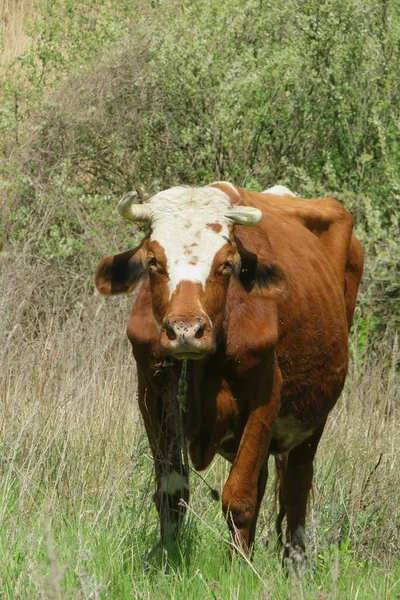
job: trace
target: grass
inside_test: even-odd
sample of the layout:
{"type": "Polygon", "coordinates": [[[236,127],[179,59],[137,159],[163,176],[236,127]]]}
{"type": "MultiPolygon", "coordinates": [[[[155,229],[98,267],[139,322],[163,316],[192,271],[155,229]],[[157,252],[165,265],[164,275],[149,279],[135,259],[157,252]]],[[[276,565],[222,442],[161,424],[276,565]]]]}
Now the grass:
{"type": "MultiPolygon", "coordinates": [[[[310,504],[308,523],[309,574],[303,578],[285,577],[275,548],[273,492],[273,472],[260,520],[254,564],[250,566],[236,556],[231,559],[227,547],[227,529],[218,503],[213,501],[205,484],[193,474],[191,478],[192,497],[181,544],[167,565],[161,550],[148,563],[145,558],[158,539],[157,515],[150,499],[154,488],[152,461],[135,402],[135,370],[124,332],[131,299],[104,300],[88,291],[74,307],[67,307],[46,266],[24,256],[14,257],[3,254],[0,263],[0,287],[4,292],[0,299],[0,475],[0,598],[28,598],[184,598],[363,599],[395,599],[400,594],[399,531],[400,523],[399,384],[394,367],[398,348],[394,345],[391,355],[376,358],[359,367],[355,356],[343,397],[332,415],[318,454],[313,498],[310,504]]],[[[205,474],[206,481],[221,491],[229,468],[223,459],[217,459],[205,474]]]]}

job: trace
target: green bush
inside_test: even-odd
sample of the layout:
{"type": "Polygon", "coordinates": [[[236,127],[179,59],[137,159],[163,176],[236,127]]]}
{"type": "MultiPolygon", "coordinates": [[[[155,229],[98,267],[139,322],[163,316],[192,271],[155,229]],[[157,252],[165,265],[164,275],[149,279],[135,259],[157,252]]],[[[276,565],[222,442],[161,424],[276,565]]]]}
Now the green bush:
{"type": "MultiPolygon", "coordinates": [[[[398,274],[400,266],[398,203],[400,195],[400,144],[398,99],[400,92],[400,8],[395,1],[386,0],[378,4],[370,0],[296,0],[263,2],[251,0],[222,3],[199,0],[182,3],[171,0],[150,3],[102,2],[95,15],[90,1],[43,2],[33,30],[41,33],[22,67],[29,81],[45,70],[46,94],[29,116],[30,133],[23,136],[17,156],[19,178],[35,191],[35,201],[28,210],[19,185],[11,192],[13,213],[25,228],[34,230],[42,216],[38,207],[56,206],[35,248],[58,259],[81,264],[82,253],[92,261],[100,228],[116,227],[109,207],[128,189],[136,188],[144,196],[177,183],[200,184],[223,178],[256,190],[280,182],[306,197],[329,195],[339,198],[354,214],[367,257],[361,302],[363,317],[372,323],[375,336],[389,324],[398,325],[397,305],[400,301],[398,274]]],[[[12,237],[21,242],[21,228],[15,227],[12,237]]],[[[111,239],[124,243],[115,229],[111,239]]]]}

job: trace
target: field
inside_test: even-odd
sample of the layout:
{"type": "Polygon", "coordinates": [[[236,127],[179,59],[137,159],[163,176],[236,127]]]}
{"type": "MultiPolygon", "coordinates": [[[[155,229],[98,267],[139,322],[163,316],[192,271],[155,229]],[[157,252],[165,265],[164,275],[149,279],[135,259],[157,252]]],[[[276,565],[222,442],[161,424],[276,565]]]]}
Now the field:
{"type": "Polygon", "coordinates": [[[245,1],[112,0],[3,0],[0,4],[0,342],[0,599],[147,599],[395,600],[400,598],[400,437],[399,320],[400,78],[400,10],[396,1],[331,0],[245,1]],[[94,292],[93,272],[100,257],[135,246],[143,232],[121,222],[114,209],[120,196],[135,186],[141,197],[178,183],[199,184],[223,178],[256,190],[281,182],[305,197],[335,196],[353,213],[366,256],[366,267],[350,340],[351,360],[345,391],[331,415],[317,455],[315,479],[307,518],[308,573],[285,575],[276,546],[273,464],[260,518],[253,563],[229,554],[227,525],[206,484],[221,492],[229,464],[219,457],[201,477],[191,472],[191,500],[180,544],[167,558],[161,550],[147,558],[159,537],[158,520],[151,498],[155,488],[151,455],[136,404],[136,373],[125,331],[132,298],[103,299],[94,292]]]}
{"type": "MultiPolygon", "coordinates": [[[[313,496],[309,506],[308,543],[311,572],[306,578],[286,578],[280,566],[274,529],[273,473],[260,520],[255,559],[252,566],[235,556],[231,561],[227,547],[228,535],[219,504],[212,500],[208,488],[195,474],[191,474],[192,500],[180,548],[167,567],[161,553],[146,563],[146,556],[157,540],[159,523],[150,498],[154,490],[152,461],[135,403],[135,370],[124,331],[130,299],[106,300],[91,293],[67,315],[62,293],[37,295],[37,282],[46,279],[45,267],[32,269],[24,257],[4,254],[1,259],[0,300],[1,479],[0,488],[1,539],[0,582],[3,598],[280,598],[395,599],[400,593],[399,535],[400,443],[399,388],[395,372],[398,347],[393,345],[391,354],[359,363],[355,333],[352,340],[353,358],[346,390],[332,415],[318,454],[313,496]]],[[[221,492],[228,464],[219,458],[204,475],[206,481],[221,492]]]]}

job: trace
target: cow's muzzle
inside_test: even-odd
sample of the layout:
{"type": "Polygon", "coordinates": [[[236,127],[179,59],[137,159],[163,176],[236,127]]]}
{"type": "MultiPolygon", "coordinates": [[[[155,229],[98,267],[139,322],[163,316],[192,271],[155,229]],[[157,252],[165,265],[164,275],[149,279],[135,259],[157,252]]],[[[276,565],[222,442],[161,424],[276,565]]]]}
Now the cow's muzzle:
{"type": "Polygon", "coordinates": [[[215,344],[213,338],[211,325],[208,318],[205,315],[201,314],[193,317],[170,315],[165,318],[162,327],[160,337],[160,348],[163,353],[171,355],[178,359],[201,359],[206,355],[215,351],[215,344]]]}

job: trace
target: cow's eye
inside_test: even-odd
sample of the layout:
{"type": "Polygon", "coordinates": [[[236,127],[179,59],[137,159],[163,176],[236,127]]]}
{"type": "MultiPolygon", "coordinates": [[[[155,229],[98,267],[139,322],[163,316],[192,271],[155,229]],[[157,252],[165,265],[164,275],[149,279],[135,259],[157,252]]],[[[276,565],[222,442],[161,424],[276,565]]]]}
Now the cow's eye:
{"type": "Polygon", "coordinates": [[[150,257],[148,260],[147,265],[149,269],[156,268],[158,263],[157,264],[157,259],[156,261],[155,257],[150,257]]]}
{"type": "Polygon", "coordinates": [[[232,273],[233,269],[233,263],[230,261],[226,261],[223,266],[223,269],[225,274],[229,274],[232,273]]]}

